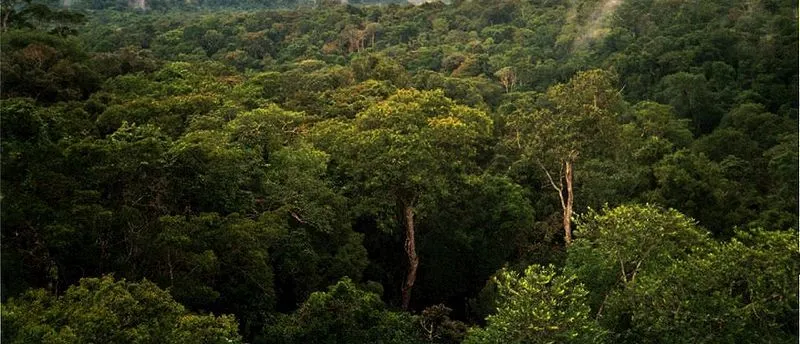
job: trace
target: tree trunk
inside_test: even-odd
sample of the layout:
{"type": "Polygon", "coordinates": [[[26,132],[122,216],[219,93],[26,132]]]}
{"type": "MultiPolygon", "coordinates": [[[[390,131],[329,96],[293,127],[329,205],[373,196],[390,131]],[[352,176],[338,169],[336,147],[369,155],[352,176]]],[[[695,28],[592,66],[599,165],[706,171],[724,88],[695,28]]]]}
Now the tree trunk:
{"type": "Polygon", "coordinates": [[[408,308],[411,296],[411,291],[415,282],[419,259],[416,252],[415,241],[414,215],[412,206],[404,203],[403,210],[405,221],[406,236],[405,243],[405,249],[409,264],[405,283],[402,288],[402,307],[404,310],[408,308]]]}
{"type": "Polygon", "coordinates": [[[571,220],[573,205],[573,165],[572,161],[565,161],[565,178],[567,193],[565,202],[563,209],[563,225],[565,233],[565,241],[566,245],[570,245],[572,241],[572,235],[571,220]]]}
{"type": "Polygon", "coordinates": [[[6,31],[8,27],[8,20],[11,14],[13,9],[9,7],[8,9],[4,9],[3,14],[2,22],[0,25],[0,31],[6,31]]]}

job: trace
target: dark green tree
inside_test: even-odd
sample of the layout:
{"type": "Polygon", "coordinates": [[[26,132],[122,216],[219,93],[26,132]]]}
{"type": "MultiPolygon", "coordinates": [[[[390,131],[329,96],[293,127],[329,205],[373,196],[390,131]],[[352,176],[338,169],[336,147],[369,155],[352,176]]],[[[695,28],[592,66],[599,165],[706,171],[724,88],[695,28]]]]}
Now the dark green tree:
{"type": "Polygon", "coordinates": [[[299,342],[320,343],[423,343],[418,317],[404,312],[394,312],[387,309],[378,294],[358,288],[348,277],[329,287],[327,291],[315,292],[293,314],[281,316],[276,323],[266,328],[264,341],[282,343],[295,343],[299,342]]]}
{"type": "Polygon", "coordinates": [[[231,316],[198,315],[189,313],[166,292],[149,281],[129,282],[122,279],[116,281],[110,275],[100,278],[86,278],[81,280],[79,285],[71,286],[63,296],[57,296],[43,290],[30,290],[20,297],[8,300],[2,307],[3,342],[12,343],[28,343],[32,342],[57,343],[89,342],[140,343],[240,343],[241,339],[237,332],[236,319],[231,316]]]}

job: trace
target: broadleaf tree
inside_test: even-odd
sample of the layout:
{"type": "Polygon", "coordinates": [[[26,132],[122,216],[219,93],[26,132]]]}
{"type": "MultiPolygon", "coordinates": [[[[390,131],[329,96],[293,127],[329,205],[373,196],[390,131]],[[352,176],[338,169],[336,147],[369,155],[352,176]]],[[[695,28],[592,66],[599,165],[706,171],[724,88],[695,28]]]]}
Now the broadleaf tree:
{"type": "Polygon", "coordinates": [[[513,271],[503,270],[494,278],[499,294],[497,313],[487,317],[488,325],[484,328],[473,328],[468,334],[464,344],[511,343],[604,343],[605,332],[591,316],[590,311],[584,300],[588,292],[574,275],[561,274],[552,265],[545,267],[537,265],[531,265],[521,274],[513,271]]]}
{"type": "Polygon", "coordinates": [[[617,123],[618,116],[624,109],[625,104],[619,91],[614,88],[615,77],[612,73],[600,70],[591,70],[579,73],[566,84],[558,84],[549,88],[543,96],[542,105],[534,108],[519,108],[507,118],[505,145],[517,153],[521,162],[537,164],[547,177],[547,181],[557,192],[561,206],[565,242],[568,246],[572,241],[572,220],[574,205],[574,170],[580,156],[587,155],[591,157],[612,153],[616,142],[620,136],[622,126],[617,123]]]}
{"type": "Polygon", "coordinates": [[[365,203],[373,214],[381,214],[385,223],[392,224],[392,211],[399,211],[405,234],[405,251],[408,261],[408,270],[402,289],[402,307],[407,308],[410,301],[419,263],[416,246],[416,218],[433,207],[436,196],[446,194],[451,184],[459,181],[463,176],[476,171],[477,167],[476,159],[480,143],[491,136],[492,121],[484,112],[457,104],[446,97],[442,91],[400,90],[385,101],[380,102],[359,113],[354,120],[326,122],[317,126],[313,135],[315,143],[331,153],[333,162],[351,182],[351,186],[360,195],[367,195],[365,203]]]}

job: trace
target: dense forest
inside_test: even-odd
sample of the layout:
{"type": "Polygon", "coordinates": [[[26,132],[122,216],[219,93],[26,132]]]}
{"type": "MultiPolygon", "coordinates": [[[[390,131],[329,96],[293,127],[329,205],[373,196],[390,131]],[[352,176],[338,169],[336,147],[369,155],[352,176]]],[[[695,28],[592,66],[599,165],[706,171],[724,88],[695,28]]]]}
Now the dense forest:
{"type": "Polygon", "coordinates": [[[284,0],[2,0],[0,11],[2,291],[2,342],[16,343],[797,343],[798,337],[798,19],[795,0],[456,0],[447,2],[284,0]]]}

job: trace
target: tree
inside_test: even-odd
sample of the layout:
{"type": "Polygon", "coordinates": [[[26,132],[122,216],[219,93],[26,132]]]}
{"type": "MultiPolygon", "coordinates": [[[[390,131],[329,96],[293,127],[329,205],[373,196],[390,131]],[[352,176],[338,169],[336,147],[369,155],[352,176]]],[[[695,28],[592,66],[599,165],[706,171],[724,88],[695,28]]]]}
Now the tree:
{"type": "Polygon", "coordinates": [[[503,85],[507,94],[512,91],[517,82],[517,76],[515,71],[510,67],[505,67],[495,72],[495,76],[499,79],[502,85],[503,85]]]}
{"type": "Polygon", "coordinates": [[[86,22],[85,16],[78,12],[74,12],[67,9],[61,10],[54,10],[42,3],[32,3],[31,0],[3,0],[0,4],[0,31],[4,32],[11,28],[34,28],[38,25],[47,27],[40,27],[39,30],[48,30],[50,34],[56,34],[62,36],[73,35],[77,34],[77,30],[72,26],[77,26],[86,22]]]}
{"type": "Polygon", "coordinates": [[[237,332],[236,319],[232,316],[196,315],[188,312],[165,291],[148,281],[128,282],[123,279],[115,281],[111,275],[98,278],[83,278],[78,285],[71,286],[63,296],[57,296],[40,289],[27,291],[22,297],[9,299],[2,307],[3,341],[9,343],[28,343],[32,342],[59,343],[89,342],[100,343],[159,343],[163,342],[178,343],[240,343],[241,339],[237,332]]]}
{"type": "Polygon", "coordinates": [[[386,214],[389,209],[399,209],[405,229],[405,250],[409,265],[405,283],[402,288],[402,307],[408,308],[419,262],[415,241],[416,217],[422,212],[431,210],[437,194],[447,193],[449,184],[455,182],[463,175],[474,171],[479,142],[490,137],[492,121],[486,114],[480,111],[456,104],[444,96],[442,91],[401,90],[385,101],[381,102],[358,114],[354,121],[333,121],[318,126],[314,139],[318,145],[331,152],[333,160],[358,190],[357,194],[370,203],[368,212],[386,214]]]}
{"type": "Polygon", "coordinates": [[[299,134],[299,126],[306,118],[300,113],[286,111],[271,103],[269,106],[238,114],[235,118],[226,124],[232,139],[247,150],[253,150],[267,162],[270,155],[292,142],[299,134]]]}
{"type": "MultiPolygon", "coordinates": [[[[415,299],[422,304],[435,304],[447,300],[453,306],[459,305],[459,301],[474,295],[490,276],[509,262],[530,261],[528,257],[538,254],[551,256],[545,232],[537,230],[533,207],[525,196],[526,190],[506,177],[485,173],[477,176],[469,176],[463,185],[451,187],[446,196],[441,198],[437,204],[435,216],[426,217],[423,222],[424,230],[418,232],[418,251],[425,261],[420,267],[415,299]]],[[[386,265],[393,263],[389,260],[386,265]]]]}
{"type": "Polygon", "coordinates": [[[140,260],[147,275],[156,279],[159,284],[173,288],[175,297],[191,308],[235,313],[240,320],[242,333],[247,336],[259,330],[264,325],[266,313],[274,309],[276,295],[273,285],[274,279],[269,250],[285,230],[281,217],[268,213],[263,214],[255,221],[234,213],[224,217],[214,213],[202,213],[196,216],[164,216],[159,219],[159,232],[150,239],[148,256],[140,260]]]}
{"type": "Polygon", "coordinates": [[[2,57],[3,63],[0,69],[3,77],[0,82],[4,91],[4,97],[17,96],[30,97],[43,102],[52,102],[85,99],[98,88],[102,81],[97,74],[89,65],[89,60],[86,52],[82,49],[80,40],[74,37],[61,37],[44,33],[40,31],[22,30],[14,30],[3,33],[2,42],[2,57]]]}
{"type": "Polygon", "coordinates": [[[731,200],[736,188],[730,180],[725,177],[723,169],[720,164],[710,160],[705,154],[692,152],[685,149],[666,156],[653,166],[653,174],[656,183],[655,188],[644,196],[648,201],[677,209],[694,218],[716,234],[732,234],[728,218],[732,213],[728,211],[731,204],[731,200]]]}
{"type": "MultiPolygon", "coordinates": [[[[366,31],[353,26],[346,26],[340,34],[343,45],[347,45],[348,53],[360,52],[364,49],[364,45],[366,38],[371,34],[366,31]]],[[[374,36],[373,41],[374,43],[374,36]]]]}
{"type": "Polygon", "coordinates": [[[796,322],[796,280],[798,251],[796,238],[792,233],[757,230],[748,232],[738,231],[733,239],[727,242],[712,241],[708,232],[696,226],[693,220],[674,210],[665,210],[655,206],[632,204],[590,213],[580,218],[576,241],[569,249],[565,271],[577,275],[590,291],[589,303],[601,325],[610,330],[615,342],[628,343],[652,342],[657,343],[690,342],[712,343],[745,342],[789,342],[796,322]]]}
{"type": "Polygon", "coordinates": [[[562,210],[562,220],[565,242],[568,246],[572,241],[572,219],[574,203],[574,169],[580,155],[598,157],[609,152],[619,138],[621,126],[617,125],[617,116],[623,110],[624,102],[619,92],[613,88],[614,76],[610,73],[598,69],[579,73],[566,84],[558,84],[548,89],[542,101],[549,105],[533,109],[520,109],[507,118],[505,145],[516,151],[522,162],[534,161],[544,172],[549,183],[558,193],[562,210]]]}
{"type": "Polygon", "coordinates": [[[634,106],[631,123],[636,129],[636,136],[648,138],[653,137],[666,140],[673,147],[678,149],[687,147],[691,143],[693,139],[687,119],[678,119],[673,109],[669,106],[650,101],[643,101],[634,106]]]}
{"type": "Polygon", "coordinates": [[[559,274],[552,265],[546,267],[531,265],[521,275],[513,271],[501,270],[494,280],[497,285],[499,296],[497,313],[487,317],[488,325],[484,328],[472,328],[468,334],[464,344],[515,343],[600,343],[604,341],[604,332],[590,315],[590,307],[585,304],[586,290],[574,275],[559,274]]]}
{"type": "Polygon", "coordinates": [[[179,203],[199,212],[214,212],[229,213],[244,209],[254,201],[252,192],[245,187],[251,185],[259,176],[263,162],[258,159],[260,151],[229,142],[229,134],[221,130],[199,130],[187,133],[179,138],[165,155],[169,160],[169,178],[173,180],[171,192],[179,203]]]}
{"type": "Polygon", "coordinates": [[[739,231],[733,239],[727,242],[713,242],[707,251],[684,256],[665,266],[642,275],[624,294],[609,299],[608,311],[616,316],[606,322],[615,328],[617,343],[671,343],[682,342],[705,343],[793,343],[797,341],[797,278],[799,257],[796,232],[755,230],[750,232],[739,231]]]}
{"type": "Polygon", "coordinates": [[[223,47],[225,43],[225,36],[216,30],[212,29],[205,32],[201,39],[200,44],[206,52],[208,56],[212,56],[212,55],[223,47]]]}
{"type": "Polygon", "coordinates": [[[365,56],[359,56],[351,59],[350,66],[357,81],[363,81],[371,79],[382,81],[390,81],[394,87],[407,87],[409,80],[409,76],[403,66],[396,61],[382,54],[372,53],[365,56]]]}
{"type": "Polygon", "coordinates": [[[601,212],[591,211],[579,219],[580,229],[575,243],[569,248],[566,271],[576,274],[592,293],[588,302],[600,317],[603,305],[607,297],[616,290],[623,290],[634,284],[638,276],[648,272],[657,272],[669,265],[672,261],[686,256],[691,253],[705,250],[710,243],[707,233],[696,226],[693,220],[674,210],[664,210],[656,206],[631,204],[610,209],[606,208],[601,212]]]}
{"type": "Polygon", "coordinates": [[[284,148],[270,154],[270,164],[263,182],[265,194],[258,204],[285,218],[287,225],[270,249],[270,253],[275,272],[275,287],[279,298],[278,310],[293,310],[313,292],[321,289],[345,276],[359,281],[368,262],[366,250],[362,244],[364,234],[354,233],[347,208],[347,199],[338,194],[326,179],[329,157],[326,153],[303,144],[284,148]]]}
{"type": "Polygon", "coordinates": [[[718,124],[722,114],[715,102],[716,95],[708,89],[706,77],[701,74],[692,74],[683,72],[667,75],[660,81],[659,86],[660,91],[655,97],[660,101],[672,105],[682,117],[691,119],[694,129],[694,134],[698,135],[711,132],[718,124]]]}
{"type": "Polygon", "coordinates": [[[420,320],[420,324],[422,328],[423,336],[428,342],[447,343],[453,343],[451,344],[461,343],[466,333],[467,328],[465,324],[459,321],[450,319],[449,313],[453,310],[441,304],[428,307],[422,311],[422,315],[420,320]]]}
{"type": "Polygon", "coordinates": [[[379,23],[375,22],[371,22],[365,25],[364,34],[370,37],[370,45],[373,49],[375,47],[376,35],[381,32],[382,28],[381,24],[379,23]]]}
{"type": "Polygon", "coordinates": [[[770,217],[779,217],[779,220],[769,219],[768,224],[776,228],[790,228],[796,224],[797,216],[797,210],[795,206],[798,202],[798,180],[795,175],[800,165],[798,162],[798,133],[784,135],[780,137],[780,142],[765,152],[764,155],[768,160],[769,174],[773,183],[775,191],[771,199],[776,206],[762,214],[770,217]]]}
{"type": "Polygon", "coordinates": [[[293,314],[280,317],[276,323],[266,328],[265,333],[270,342],[287,343],[352,343],[356,344],[379,343],[422,343],[420,330],[417,326],[418,317],[402,312],[393,312],[386,309],[378,294],[358,288],[349,278],[345,278],[330,286],[327,291],[314,292],[293,314]]]}
{"type": "MultiPolygon", "coordinates": [[[[69,190],[75,190],[73,181],[63,169],[63,154],[57,145],[63,134],[57,120],[63,113],[37,106],[32,99],[14,98],[0,101],[0,119],[3,124],[0,129],[2,153],[2,186],[3,199],[0,210],[3,219],[2,236],[2,278],[3,295],[15,295],[32,286],[57,288],[59,279],[58,260],[54,253],[79,241],[72,233],[74,228],[64,221],[63,215],[67,213],[69,217],[76,217],[69,213],[70,207],[63,203],[69,196],[69,190]]],[[[94,214],[102,217],[102,211],[94,214]]]]}

